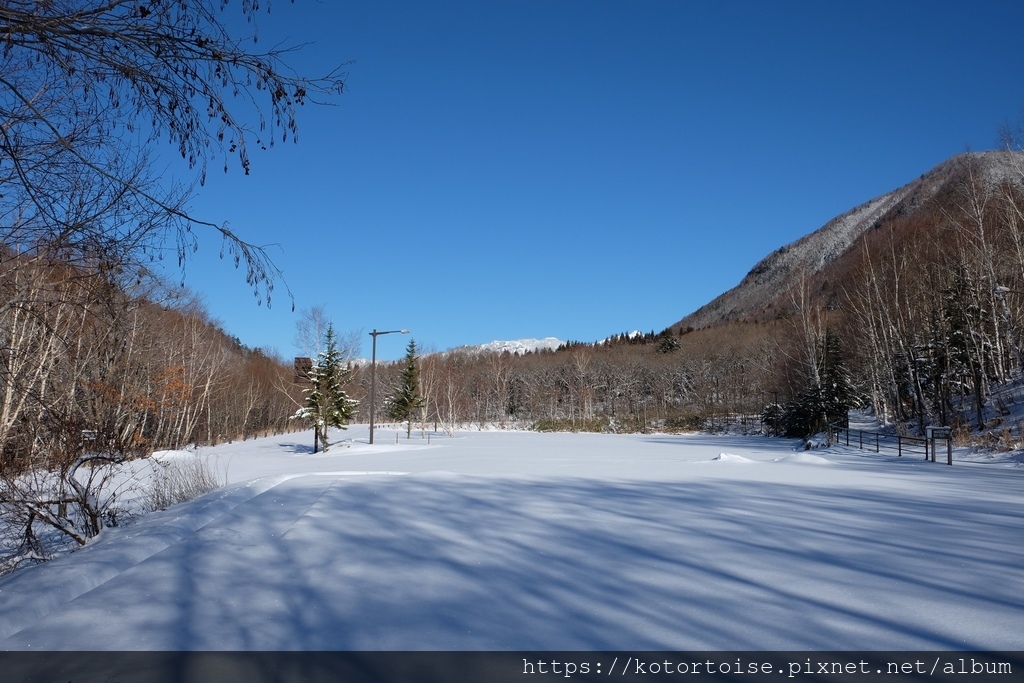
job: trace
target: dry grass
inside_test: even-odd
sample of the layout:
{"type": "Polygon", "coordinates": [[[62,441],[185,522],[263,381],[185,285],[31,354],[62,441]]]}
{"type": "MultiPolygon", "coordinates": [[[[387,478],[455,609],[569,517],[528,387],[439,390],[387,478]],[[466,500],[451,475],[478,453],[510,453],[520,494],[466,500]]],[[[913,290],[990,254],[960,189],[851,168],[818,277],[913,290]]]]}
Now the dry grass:
{"type": "Polygon", "coordinates": [[[151,485],[146,489],[143,505],[147,511],[162,510],[178,503],[189,501],[223,486],[225,482],[205,461],[195,458],[184,460],[174,460],[167,462],[158,462],[151,485]]]}

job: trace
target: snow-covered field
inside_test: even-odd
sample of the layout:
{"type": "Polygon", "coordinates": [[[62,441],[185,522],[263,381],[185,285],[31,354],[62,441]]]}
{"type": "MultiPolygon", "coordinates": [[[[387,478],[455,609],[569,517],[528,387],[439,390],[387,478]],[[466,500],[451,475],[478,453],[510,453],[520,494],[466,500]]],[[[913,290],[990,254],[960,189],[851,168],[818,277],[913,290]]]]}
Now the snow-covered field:
{"type": "Polygon", "coordinates": [[[796,442],[755,437],[464,432],[395,444],[395,432],[378,429],[374,446],[366,444],[366,427],[352,427],[326,455],[310,454],[311,432],[230,444],[199,453],[225,476],[230,485],[200,499],[149,516],[129,527],[110,529],[80,552],[0,579],[0,650],[670,650],[1021,649],[1024,614],[1024,469],[1007,462],[957,462],[955,467],[840,448],[797,453],[796,442]]]}

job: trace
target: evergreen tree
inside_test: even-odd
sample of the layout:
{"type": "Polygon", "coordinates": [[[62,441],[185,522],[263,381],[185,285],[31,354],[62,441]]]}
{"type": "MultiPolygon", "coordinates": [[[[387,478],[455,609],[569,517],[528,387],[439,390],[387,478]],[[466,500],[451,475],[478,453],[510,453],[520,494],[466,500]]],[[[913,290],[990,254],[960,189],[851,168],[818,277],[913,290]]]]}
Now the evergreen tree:
{"type": "Polygon", "coordinates": [[[671,335],[671,330],[665,330],[659,335],[658,350],[659,352],[668,354],[679,349],[681,345],[677,338],[671,335]]]}
{"type": "Polygon", "coordinates": [[[347,429],[346,424],[353,419],[358,402],[349,398],[344,388],[351,375],[351,368],[345,367],[342,363],[335,336],[333,326],[329,324],[325,336],[325,350],[321,352],[309,375],[311,386],[305,405],[296,413],[295,417],[309,419],[314,422],[314,452],[329,450],[328,429],[332,427],[347,429]]]}
{"type": "Polygon", "coordinates": [[[849,410],[858,404],[857,392],[846,364],[844,352],[839,337],[830,330],[826,332],[822,357],[822,368],[820,373],[822,389],[822,410],[825,426],[836,424],[847,426],[849,410]]]}
{"type": "Polygon", "coordinates": [[[786,410],[781,404],[774,402],[766,405],[762,411],[761,416],[762,423],[768,430],[770,435],[776,436],[782,431],[786,410]]]}
{"type": "Polygon", "coordinates": [[[972,386],[977,426],[979,430],[985,428],[984,407],[986,399],[986,364],[992,353],[989,330],[993,328],[990,312],[981,305],[978,292],[982,288],[965,266],[960,265],[954,273],[951,286],[943,292],[944,317],[947,328],[947,341],[949,357],[949,372],[954,378],[965,380],[972,386]]]}
{"type": "Polygon", "coordinates": [[[806,437],[828,429],[830,425],[841,424],[845,427],[849,409],[857,405],[857,395],[847,368],[839,339],[831,330],[827,330],[824,337],[817,369],[817,381],[811,380],[795,400],[787,405],[781,419],[781,426],[787,436],[806,437]]]}
{"type": "Polygon", "coordinates": [[[420,386],[417,349],[414,339],[410,339],[405,359],[405,365],[400,376],[400,384],[395,394],[388,398],[386,404],[387,415],[393,420],[407,423],[407,438],[411,437],[412,422],[417,413],[426,403],[420,393],[420,386]]]}

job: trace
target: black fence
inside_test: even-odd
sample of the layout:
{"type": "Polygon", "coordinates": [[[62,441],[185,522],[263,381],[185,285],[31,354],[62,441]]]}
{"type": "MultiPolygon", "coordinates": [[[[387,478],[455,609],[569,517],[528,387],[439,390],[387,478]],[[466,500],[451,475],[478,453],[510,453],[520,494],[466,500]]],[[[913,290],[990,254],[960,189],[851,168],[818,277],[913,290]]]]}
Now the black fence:
{"type": "Polygon", "coordinates": [[[832,443],[859,448],[863,450],[872,450],[876,453],[886,453],[909,457],[918,456],[936,463],[936,453],[941,444],[946,452],[948,465],[952,465],[952,441],[949,431],[937,429],[933,432],[931,438],[914,437],[879,433],[834,426],[832,430],[832,443]]]}

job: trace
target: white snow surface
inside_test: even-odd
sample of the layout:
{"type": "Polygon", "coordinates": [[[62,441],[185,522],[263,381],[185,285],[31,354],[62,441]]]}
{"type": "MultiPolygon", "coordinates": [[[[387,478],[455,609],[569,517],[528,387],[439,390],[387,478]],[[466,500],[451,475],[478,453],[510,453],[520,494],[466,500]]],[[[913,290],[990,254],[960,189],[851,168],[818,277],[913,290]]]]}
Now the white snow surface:
{"type": "Polygon", "coordinates": [[[1008,463],[958,462],[953,466],[837,448],[798,453],[799,442],[755,437],[692,435],[614,435],[513,432],[464,432],[407,440],[379,427],[371,447],[365,426],[331,433],[338,442],[325,454],[311,455],[311,431],[165,456],[207,458],[230,482],[218,491],[104,533],[77,553],[0,578],[0,648],[7,650],[902,650],[1020,650],[1024,616],[1024,469],[1008,463]]]}

